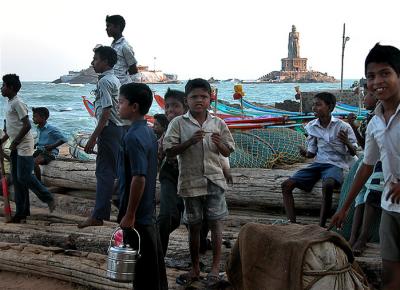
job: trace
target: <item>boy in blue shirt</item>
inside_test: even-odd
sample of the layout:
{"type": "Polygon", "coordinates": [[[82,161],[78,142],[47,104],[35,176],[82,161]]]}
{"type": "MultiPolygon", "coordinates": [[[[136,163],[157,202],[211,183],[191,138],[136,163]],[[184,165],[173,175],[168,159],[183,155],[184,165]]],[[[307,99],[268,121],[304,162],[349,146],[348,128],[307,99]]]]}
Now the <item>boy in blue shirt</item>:
{"type": "Polygon", "coordinates": [[[94,102],[97,125],[89,139],[84,149],[86,153],[93,153],[93,148],[97,143],[96,172],[96,201],[92,216],[82,223],[78,224],[78,228],[82,228],[90,226],[99,226],[103,225],[103,220],[109,220],[111,211],[111,198],[117,173],[118,154],[120,149],[120,145],[124,130],[122,122],[118,114],[117,106],[120,83],[114,73],[113,68],[117,61],[117,54],[112,47],[102,46],[95,49],[94,55],[92,63],[95,72],[100,74],[96,87],[96,98],[94,102]]]}
{"type": "Polygon", "coordinates": [[[300,148],[300,153],[307,158],[311,158],[315,157],[315,161],[309,166],[296,172],[294,175],[282,183],[282,189],[284,205],[288,219],[295,224],[296,220],[293,193],[292,192],[294,188],[299,188],[307,191],[311,191],[317,181],[322,178],[322,202],[320,214],[320,226],[325,227],[326,221],[331,211],[333,190],[342,184],[343,180],[343,170],[348,169],[351,162],[356,154],[357,142],[355,135],[349,124],[334,117],[331,114],[335,107],[336,103],[336,99],[334,95],[325,91],[314,96],[313,110],[317,119],[309,122],[305,128],[308,134],[307,143],[307,150],[300,148]]]}
{"type": "Polygon", "coordinates": [[[63,144],[67,142],[67,140],[59,130],[55,127],[49,124],[47,120],[49,117],[49,110],[45,107],[39,107],[35,108],[32,108],[33,115],[32,117],[33,123],[37,125],[37,133],[38,133],[36,146],[36,150],[33,155],[35,164],[35,174],[39,181],[41,178],[41,173],[39,165],[46,165],[50,163],[50,161],[55,160],[55,159],[59,152],[58,147],[63,144]]]}
{"type": "Polygon", "coordinates": [[[158,145],[156,137],[152,129],[147,126],[147,122],[144,117],[148,112],[152,102],[152,91],[147,85],[131,83],[121,86],[119,100],[119,113],[122,119],[131,121],[132,123],[123,139],[119,165],[119,177],[121,202],[118,218],[121,228],[125,230],[126,237],[131,246],[135,245],[136,238],[130,229],[135,228],[139,233],[141,240],[141,258],[137,261],[134,285],[134,290],[163,290],[168,288],[163,252],[157,228],[155,222],[155,193],[158,161],[157,154],[158,145]]]}
{"type": "MultiPolygon", "coordinates": [[[[17,95],[21,87],[21,83],[18,76],[14,74],[8,74],[3,76],[3,83],[1,89],[2,95],[8,99],[6,107],[6,131],[1,140],[1,144],[10,139],[11,143],[10,147],[11,169],[15,192],[16,213],[10,222],[15,223],[22,223],[26,222],[26,217],[30,215],[29,189],[33,191],[39,198],[43,202],[47,203],[51,213],[55,208],[55,202],[51,193],[40,182],[33,174],[34,164],[33,156],[34,146],[34,142],[33,137],[30,131],[31,125],[29,120],[27,106],[17,95]]],[[[3,154],[2,150],[0,145],[0,154],[3,154]]]]}

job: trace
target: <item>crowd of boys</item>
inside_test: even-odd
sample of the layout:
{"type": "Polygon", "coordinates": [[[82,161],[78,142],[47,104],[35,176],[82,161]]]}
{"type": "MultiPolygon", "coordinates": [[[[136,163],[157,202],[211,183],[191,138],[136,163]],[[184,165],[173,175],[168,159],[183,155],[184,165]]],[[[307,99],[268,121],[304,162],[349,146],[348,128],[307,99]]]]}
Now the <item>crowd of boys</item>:
{"type": "MultiPolygon", "coordinates": [[[[211,230],[213,257],[211,270],[205,280],[206,286],[211,287],[219,282],[223,220],[229,214],[224,193],[230,178],[228,157],[234,150],[234,142],[231,133],[223,120],[209,113],[211,94],[210,84],[202,79],[188,80],[184,92],[169,89],[165,96],[165,115],[155,115],[154,130],[148,127],[146,117],[152,103],[152,91],[147,85],[132,82],[131,75],[137,73],[136,61],[133,51],[122,35],[126,22],[120,15],[106,17],[107,34],[114,39],[111,47],[103,46],[95,48],[92,64],[99,77],[96,87],[95,113],[98,123],[85,148],[86,152],[91,153],[97,143],[96,174],[96,203],[91,217],[79,224],[79,228],[102,225],[104,220],[110,220],[111,196],[117,184],[119,195],[118,224],[127,231],[125,237],[130,244],[136,244],[133,228],[137,230],[141,238],[141,256],[136,265],[135,289],[168,289],[164,258],[168,247],[169,235],[184,221],[188,230],[192,270],[177,277],[177,282],[187,286],[200,278],[199,250],[204,239],[203,228],[211,230]],[[155,187],[158,171],[161,187],[160,212],[156,221],[155,187]]],[[[368,239],[368,224],[379,216],[381,206],[380,240],[383,263],[383,279],[385,289],[400,289],[400,148],[400,52],[396,47],[377,45],[370,51],[365,62],[368,92],[365,99],[367,108],[374,111],[362,125],[360,130],[355,127],[354,116],[349,116],[349,124],[332,116],[336,101],[331,93],[320,93],[315,96],[313,109],[317,118],[307,124],[307,149],[300,147],[300,153],[307,158],[316,158],[312,164],[296,173],[282,184],[284,206],[290,222],[296,223],[293,189],[297,187],[309,192],[318,180],[322,178],[322,201],[319,225],[324,228],[331,212],[333,191],[343,183],[343,171],[350,168],[359,145],[364,148],[363,160],[344,204],[332,218],[331,224],[340,228],[354,199],[359,194],[351,242],[354,250],[362,251],[368,239]],[[383,170],[384,186],[379,188],[379,177],[368,179],[373,172],[378,173],[383,170]],[[365,183],[369,189],[367,196],[359,192],[365,183]]],[[[3,75],[2,94],[7,99],[5,131],[1,139],[2,144],[10,140],[11,173],[15,191],[16,210],[11,222],[23,223],[29,215],[29,188],[53,211],[56,206],[53,196],[40,181],[40,164],[47,164],[57,157],[58,148],[67,141],[57,128],[47,123],[49,112],[45,107],[32,108],[34,122],[38,131],[38,142],[34,145],[27,106],[18,95],[21,85],[17,74],[3,75]]]]}

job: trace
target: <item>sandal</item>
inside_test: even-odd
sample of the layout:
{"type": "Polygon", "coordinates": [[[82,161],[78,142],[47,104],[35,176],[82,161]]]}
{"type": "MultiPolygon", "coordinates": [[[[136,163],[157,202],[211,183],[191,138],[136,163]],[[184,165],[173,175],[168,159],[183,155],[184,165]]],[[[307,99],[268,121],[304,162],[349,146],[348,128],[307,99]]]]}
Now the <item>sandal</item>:
{"type": "Polygon", "coordinates": [[[192,276],[190,272],[186,273],[184,273],[180,275],[176,278],[176,283],[183,286],[187,287],[191,285],[194,282],[199,280],[199,277],[196,277],[192,276]]]}
{"type": "Polygon", "coordinates": [[[209,273],[205,279],[205,281],[204,281],[207,288],[216,288],[222,279],[221,279],[220,275],[217,274],[217,275],[209,273]]]}

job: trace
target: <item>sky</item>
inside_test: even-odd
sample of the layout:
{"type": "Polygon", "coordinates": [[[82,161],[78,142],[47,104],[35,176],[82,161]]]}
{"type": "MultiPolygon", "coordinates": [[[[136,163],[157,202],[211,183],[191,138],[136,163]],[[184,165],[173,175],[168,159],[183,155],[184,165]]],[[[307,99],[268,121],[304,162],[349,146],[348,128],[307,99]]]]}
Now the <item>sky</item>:
{"type": "Polygon", "coordinates": [[[181,80],[197,77],[223,79],[233,78],[246,79],[256,79],[270,72],[281,68],[281,58],[287,57],[288,34],[294,24],[300,34],[300,56],[308,59],[309,69],[327,73],[340,80],[342,47],[343,23],[346,23],[346,35],[351,39],[346,43],[344,57],[344,79],[358,79],[364,76],[364,58],[376,42],[393,45],[400,48],[400,34],[398,30],[398,16],[397,1],[391,0],[337,1],[308,0],[304,1],[292,0],[269,1],[244,0],[147,0],[143,1],[99,0],[15,0],[1,1],[0,34],[0,73],[18,73],[23,81],[51,81],[71,70],[81,70],[89,66],[93,56],[92,50],[96,44],[111,45],[111,40],[105,32],[105,15],[121,14],[127,20],[124,35],[133,48],[139,64],[168,73],[176,73],[181,80]]]}

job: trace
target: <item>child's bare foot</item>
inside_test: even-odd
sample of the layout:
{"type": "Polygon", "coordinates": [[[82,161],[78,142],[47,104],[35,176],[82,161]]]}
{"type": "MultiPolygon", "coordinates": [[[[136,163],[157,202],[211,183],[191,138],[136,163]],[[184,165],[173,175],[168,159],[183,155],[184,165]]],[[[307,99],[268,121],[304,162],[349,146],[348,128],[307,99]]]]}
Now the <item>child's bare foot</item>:
{"type": "Polygon", "coordinates": [[[365,251],[366,247],[366,241],[362,240],[357,240],[352,248],[352,249],[354,256],[361,256],[364,251],[365,251]]]}

